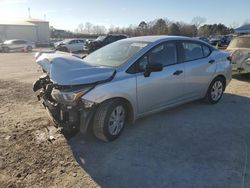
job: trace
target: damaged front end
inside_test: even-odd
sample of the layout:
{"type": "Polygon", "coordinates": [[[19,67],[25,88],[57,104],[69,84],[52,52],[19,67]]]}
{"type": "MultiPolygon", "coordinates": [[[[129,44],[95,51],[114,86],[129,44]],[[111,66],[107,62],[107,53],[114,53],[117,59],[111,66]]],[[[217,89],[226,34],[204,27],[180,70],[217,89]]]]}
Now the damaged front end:
{"type": "Polygon", "coordinates": [[[57,127],[63,128],[67,133],[75,130],[79,130],[83,133],[86,133],[97,106],[96,102],[84,100],[82,96],[91,90],[95,88],[96,85],[112,80],[116,71],[111,68],[92,65],[86,63],[81,59],[65,53],[49,52],[48,53],[38,54],[36,56],[36,61],[38,65],[40,65],[45,75],[41,76],[33,85],[33,91],[35,92],[39,91],[38,98],[46,109],[50,117],[57,127]]]}
{"type": "Polygon", "coordinates": [[[33,85],[33,92],[40,90],[39,94],[37,95],[38,99],[43,105],[47,111],[51,119],[54,123],[56,127],[61,128],[66,132],[70,132],[80,130],[82,133],[86,133],[88,127],[92,118],[96,108],[96,104],[93,102],[84,100],[80,97],[89,91],[94,88],[94,85],[67,86],[59,86],[50,81],[49,75],[44,75],[39,78],[33,85]]]}

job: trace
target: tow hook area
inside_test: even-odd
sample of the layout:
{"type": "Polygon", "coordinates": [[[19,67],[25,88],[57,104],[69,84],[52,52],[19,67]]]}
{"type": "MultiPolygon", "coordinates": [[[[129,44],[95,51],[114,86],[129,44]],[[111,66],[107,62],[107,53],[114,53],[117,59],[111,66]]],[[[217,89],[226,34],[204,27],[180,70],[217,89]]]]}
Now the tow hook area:
{"type": "Polygon", "coordinates": [[[75,106],[73,106],[65,105],[49,101],[50,100],[44,100],[43,96],[42,103],[46,109],[51,119],[55,124],[57,128],[62,128],[63,131],[69,133],[79,131],[84,134],[87,133],[90,124],[93,116],[96,109],[96,105],[93,105],[93,106],[89,108],[85,108],[83,103],[81,102],[75,106]]]}

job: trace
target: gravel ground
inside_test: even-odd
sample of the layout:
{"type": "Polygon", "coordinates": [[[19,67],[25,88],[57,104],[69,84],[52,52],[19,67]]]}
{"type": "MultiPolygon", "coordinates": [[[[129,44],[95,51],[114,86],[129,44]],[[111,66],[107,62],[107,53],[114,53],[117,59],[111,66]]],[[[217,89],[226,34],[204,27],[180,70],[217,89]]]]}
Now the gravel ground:
{"type": "Polygon", "coordinates": [[[41,73],[34,61],[34,53],[13,53],[5,54],[1,53],[0,58],[0,171],[0,187],[128,187],[151,187],[220,188],[250,187],[250,149],[250,78],[239,76],[232,80],[221,102],[216,105],[208,105],[198,101],[194,102],[138,120],[135,124],[127,127],[119,139],[111,143],[102,143],[91,135],[85,136],[79,134],[67,141],[62,134],[51,125],[45,111],[37,101],[35,95],[32,91],[32,83],[41,73]]]}

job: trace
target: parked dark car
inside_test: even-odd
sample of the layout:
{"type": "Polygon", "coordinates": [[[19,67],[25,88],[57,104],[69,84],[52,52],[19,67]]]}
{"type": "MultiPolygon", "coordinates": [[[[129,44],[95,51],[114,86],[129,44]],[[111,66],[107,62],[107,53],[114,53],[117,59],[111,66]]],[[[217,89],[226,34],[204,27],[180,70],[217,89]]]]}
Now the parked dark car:
{"type": "Polygon", "coordinates": [[[209,43],[209,39],[205,37],[198,37],[198,39],[203,41],[207,43],[209,43]]]}
{"type": "Polygon", "coordinates": [[[217,46],[221,47],[223,46],[222,38],[220,37],[214,37],[210,39],[209,42],[211,45],[215,46],[219,45],[217,46]]]}
{"type": "Polygon", "coordinates": [[[217,45],[220,47],[226,46],[229,45],[229,44],[231,41],[233,37],[234,36],[228,35],[224,35],[226,36],[218,36],[210,38],[209,43],[214,46],[218,46],[217,45]]]}
{"type": "Polygon", "coordinates": [[[127,38],[127,36],[122,34],[109,34],[107,35],[99,36],[96,40],[92,41],[87,41],[83,49],[86,52],[90,53],[104,46],[119,40],[127,38]]]}

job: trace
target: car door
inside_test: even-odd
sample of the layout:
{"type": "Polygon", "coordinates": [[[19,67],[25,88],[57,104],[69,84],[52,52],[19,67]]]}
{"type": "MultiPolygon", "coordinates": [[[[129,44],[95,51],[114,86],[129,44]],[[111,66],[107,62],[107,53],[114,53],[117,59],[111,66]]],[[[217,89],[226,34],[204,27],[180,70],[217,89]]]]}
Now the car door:
{"type": "Polygon", "coordinates": [[[19,40],[19,50],[23,50],[26,49],[27,45],[27,41],[23,40],[19,40]]]}
{"type": "Polygon", "coordinates": [[[71,52],[72,52],[76,51],[77,47],[76,49],[76,44],[77,40],[71,40],[67,46],[68,50],[71,52]]]}
{"type": "Polygon", "coordinates": [[[185,71],[184,76],[185,74],[185,95],[190,98],[198,98],[202,96],[206,91],[216,70],[216,65],[215,63],[216,59],[215,59],[211,56],[212,50],[210,47],[202,43],[197,42],[193,41],[183,41],[181,45],[182,46],[184,66],[185,71]]]}
{"type": "Polygon", "coordinates": [[[12,50],[16,50],[20,47],[19,40],[15,40],[11,42],[8,47],[12,50]]]}
{"type": "Polygon", "coordinates": [[[155,47],[139,60],[138,67],[139,73],[137,73],[137,102],[139,114],[141,114],[155,110],[169,105],[173,105],[178,102],[182,100],[183,94],[184,85],[183,81],[184,77],[184,69],[183,64],[179,64],[178,61],[177,50],[175,42],[165,42],[155,47]],[[158,72],[152,72],[149,77],[145,77],[143,73],[145,70],[146,65],[152,63],[160,63],[164,66],[162,71],[158,72]]]}
{"type": "Polygon", "coordinates": [[[84,46],[84,42],[85,44],[84,40],[77,40],[77,44],[76,51],[82,51],[84,46]]]}

